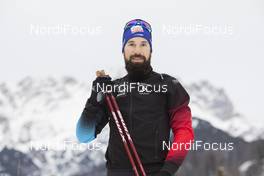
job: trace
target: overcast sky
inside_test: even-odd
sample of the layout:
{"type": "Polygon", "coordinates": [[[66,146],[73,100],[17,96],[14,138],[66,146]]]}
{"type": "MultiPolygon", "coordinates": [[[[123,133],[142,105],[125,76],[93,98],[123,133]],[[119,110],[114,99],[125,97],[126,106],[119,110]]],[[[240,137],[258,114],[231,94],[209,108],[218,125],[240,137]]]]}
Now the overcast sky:
{"type": "Polygon", "coordinates": [[[89,81],[94,75],[95,70],[104,68],[107,72],[118,72],[124,65],[121,49],[121,38],[124,25],[128,20],[135,18],[145,19],[151,23],[153,30],[153,48],[152,65],[156,71],[170,74],[179,78],[186,84],[203,80],[209,80],[215,87],[224,88],[230,98],[233,102],[237,111],[254,120],[263,122],[264,114],[263,102],[264,98],[263,68],[264,50],[264,0],[223,0],[213,1],[209,0],[193,1],[188,0],[180,1],[131,1],[127,2],[123,1],[47,0],[0,0],[0,82],[15,82],[26,76],[42,77],[51,76],[59,77],[65,75],[73,76],[80,80],[89,81]]]}

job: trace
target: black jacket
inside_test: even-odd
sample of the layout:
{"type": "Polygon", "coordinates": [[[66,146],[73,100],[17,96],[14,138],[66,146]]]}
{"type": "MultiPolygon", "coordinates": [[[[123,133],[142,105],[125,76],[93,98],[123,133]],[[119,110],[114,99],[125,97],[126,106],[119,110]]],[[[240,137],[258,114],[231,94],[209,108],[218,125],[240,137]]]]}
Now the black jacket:
{"type": "MultiPolygon", "coordinates": [[[[115,89],[115,96],[127,127],[143,165],[147,173],[158,171],[163,167],[168,151],[168,150],[162,148],[162,141],[168,143],[170,136],[170,120],[169,109],[176,108],[189,103],[189,95],[177,80],[169,75],[156,73],[153,70],[146,78],[138,83],[133,82],[128,76],[113,81],[115,85],[130,85],[132,82],[134,88],[129,91],[125,91],[125,93],[120,90],[115,89]]],[[[109,142],[105,156],[107,163],[107,168],[111,170],[131,170],[131,165],[127,156],[120,136],[114,120],[110,115],[110,113],[107,109],[105,104],[101,107],[100,112],[96,111],[92,111],[91,105],[88,100],[86,104],[85,113],[83,112],[86,116],[97,116],[96,135],[100,133],[104,127],[109,121],[110,131],[110,135],[109,142]]]]}

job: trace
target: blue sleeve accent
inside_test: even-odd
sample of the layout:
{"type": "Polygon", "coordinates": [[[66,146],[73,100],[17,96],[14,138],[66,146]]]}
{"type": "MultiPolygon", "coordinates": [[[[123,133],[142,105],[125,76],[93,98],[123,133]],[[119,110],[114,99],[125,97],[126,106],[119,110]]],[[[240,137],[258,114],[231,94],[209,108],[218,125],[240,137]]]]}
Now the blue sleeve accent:
{"type": "Polygon", "coordinates": [[[80,143],[88,143],[95,139],[96,137],[96,121],[93,119],[85,119],[81,116],[78,121],[77,123],[76,132],[77,139],[78,139],[80,143]]]}

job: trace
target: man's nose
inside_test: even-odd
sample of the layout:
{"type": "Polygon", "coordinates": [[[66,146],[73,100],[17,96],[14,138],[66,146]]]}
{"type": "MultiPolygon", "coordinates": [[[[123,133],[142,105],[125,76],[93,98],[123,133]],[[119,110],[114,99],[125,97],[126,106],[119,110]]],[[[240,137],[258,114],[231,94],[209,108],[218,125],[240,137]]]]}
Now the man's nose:
{"type": "Polygon", "coordinates": [[[135,54],[141,54],[141,50],[139,46],[136,46],[135,49],[135,54]]]}

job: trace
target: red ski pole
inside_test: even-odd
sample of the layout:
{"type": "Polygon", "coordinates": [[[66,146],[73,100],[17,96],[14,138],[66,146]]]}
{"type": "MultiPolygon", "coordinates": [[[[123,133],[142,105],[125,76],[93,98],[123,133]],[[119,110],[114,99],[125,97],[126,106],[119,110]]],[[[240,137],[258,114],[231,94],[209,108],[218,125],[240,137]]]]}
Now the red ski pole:
{"type": "Polygon", "coordinates": [[[122,115],[120,111],[117,103],[114,96],[112,94],[108,95],[106,92],[106,98],[107,104],[111,112],[117,127],[122,140],[127,154],[130,161],[132,165],[133,170],[136,176],[139,176],[135,163],[130,151],[127,143],[128,143],[129,141],[130,147],[131,147],[136,159],[138,165],[143,176],[146,176],[146,174],[142,164],[135,147],[132,139],[129,133],[125,123],[122,115]],[[118,117],[121,122],[121,127],[118,119],[118,117]],[[125,136],[124,134],[122,128],[124,129],[125,133],[125,136]],[[125,137],[126,134],[126,136],[128,140],[128,142],[127,141],[125,137]],[[115,112],[115,110],[117,112],[117,116],[115,112]],[[112,104],[113,102],[113,106],[112,104]]]}
{"type": "Polygon", "coordinates": [[[118,115],[126,135],[126,136],[128,139],[130,146],[131,147],[135,157],[138,165],[143,176],[146,176],[146,174],[140,159],[136,150],[135,146],[131,137],[124,121],[123,117],[121,113],[118,105],[115,98],[111,93],[110,95],[109,95],[113,103],[115,111],[116,111],[118,115]]]}
{"type": "Polygon", "coordinates": [[[130,161],[132,165],[133,170],[136,176],[139,176],[139,174],[136,167],[134,160],[128,147],[128,145],[122,130],[118,120],[110,99],[108,95],[106,93],[106,99],[109,109],[111,112],[113,117],[118,130],[122,140],[127,154],[130,161]]]}

